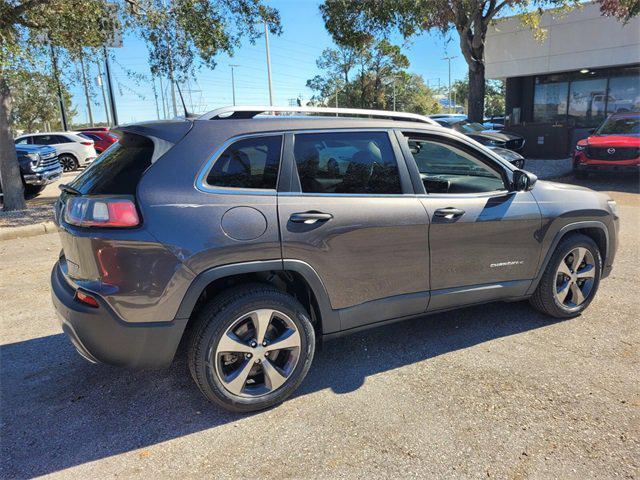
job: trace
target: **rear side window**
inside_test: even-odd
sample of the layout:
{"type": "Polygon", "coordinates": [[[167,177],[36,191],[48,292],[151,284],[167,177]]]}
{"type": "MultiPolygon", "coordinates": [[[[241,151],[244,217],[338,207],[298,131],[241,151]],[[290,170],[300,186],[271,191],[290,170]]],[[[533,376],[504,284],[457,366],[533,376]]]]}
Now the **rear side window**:
{"type": "Polygon", "coordinates": [[[206,183],[210,186],[253,189],[276,189],[281,152],[282,136],[269,136],[252,138],[237,141],[231,145],[218,157],[207,176],[206,183]]]}
{"type": "Polygon", "coordinates": [[[294,154],[302,192],[307,193],[383,194],[402,194],[398,165],[387,132],[333,132],[318,134],[300,134],[295,136],[294,154]]]}
{"type": "Polygon", "coordinates": [[[97,194],[135,195],[137,185],[145,170],[151,165],[154,148],[154,144],[150,139],[140,135],[125,133],[121,139],[106,150],[79,176],[70,185],[84,194],[97,194]]]}

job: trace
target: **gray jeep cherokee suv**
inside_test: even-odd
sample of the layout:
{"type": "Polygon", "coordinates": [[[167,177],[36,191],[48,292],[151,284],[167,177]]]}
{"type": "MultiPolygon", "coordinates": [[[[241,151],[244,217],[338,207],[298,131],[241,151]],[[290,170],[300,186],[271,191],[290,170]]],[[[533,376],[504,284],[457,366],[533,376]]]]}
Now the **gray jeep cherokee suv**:
{"type": "Polygon", "coordinates": [[[610,273],[617,246],[618,221],[615,203],[605,195],[583,188],[538,180],[468,137],[413,114],[336,109],[235,107],[219,109],[197,119],[136,124],[117,129],[122,138],[63,190],[55,209],[63,248],[51,276],[53,300],[65,331],[81,355],[90,361],[130,367],[161,367],[171,363],[181,339],[187,343],[190,372],[204,396],[228,409],[242,412],[265,408],[284,400],[302,382],[310,366],[318,340],[425,314],[484,302],[529,299],[534,307],[556,319],[577,316],[592,301],[601,279],[610,273]],[[279,111],[312,113],[316,115],[263,115],[279,111]]]}

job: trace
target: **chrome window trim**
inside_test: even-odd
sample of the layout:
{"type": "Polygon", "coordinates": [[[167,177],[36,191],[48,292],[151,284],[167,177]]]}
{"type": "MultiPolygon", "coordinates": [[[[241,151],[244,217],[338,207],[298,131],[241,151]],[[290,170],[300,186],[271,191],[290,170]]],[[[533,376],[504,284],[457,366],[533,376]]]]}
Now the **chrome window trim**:
{"type": "MultiPolygon", "coordinates": [[[[384,131],[390,135],[393,127],[378,127],[362,128],[356,128],[292,129],[276,131],[268,131],[234,136],[226,140],[208,159],[200,170],[194,183],[194,187],[199,191],[206,193],[237,195],[249,195],[266,196],[270,195],[303,196],[330,196],[383,197],[405,197],[411,194],[344,194],[322,193],[279,192],[275,189],[258,189],[234,187],[216,187],[205,182],[212,167],[225,150],[235,142],[249,138],[277,136],[282,136],[281,150],[277,184],[279,180],[284,153],[285,134],[299,134],[359,132],[384,131]]],[[[425,124],[425,130],[430,131],[433,125],[425,124]]],[[[396,158],[397,163],[402,159],[396,158]]]]}

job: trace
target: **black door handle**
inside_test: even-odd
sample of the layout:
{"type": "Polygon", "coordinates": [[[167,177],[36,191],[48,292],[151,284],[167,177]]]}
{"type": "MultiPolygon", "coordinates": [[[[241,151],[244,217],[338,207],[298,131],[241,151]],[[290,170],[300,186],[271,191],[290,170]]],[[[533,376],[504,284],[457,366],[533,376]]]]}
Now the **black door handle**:
{"type": "Polygon", "coordinates": [[[465,211],[461,209],[450,207],[442,208],[435,211],[434,214],[437,217],[441,217],[449,220],[460,217],[460,216],[464,215],[465,211]]]}
{"type": "Polygon", "coordinates": [[[318,222],[324,222],[329,220],[333,218],[333,214],[311,211],[310,212],[296,213],[291,214],[290,221],[295,223],[314,224],[318,222]]]}

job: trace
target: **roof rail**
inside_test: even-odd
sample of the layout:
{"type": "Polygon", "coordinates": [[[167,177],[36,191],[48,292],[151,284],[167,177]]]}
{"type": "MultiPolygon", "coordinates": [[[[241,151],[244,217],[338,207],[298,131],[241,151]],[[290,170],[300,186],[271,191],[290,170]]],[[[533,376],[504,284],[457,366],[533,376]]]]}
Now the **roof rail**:
{"type": "Polygon", "coordinates": [[[229,106],[212,110],[200,116],[198,120],[229,119],[245,119],[252,118],[260,114],[281,112],[284,113],[309,113],[331,115],[354,115],[365,116],[426,123],[434,125],[439,124],[426,116],[412,113],[380,110],[357,109],[351,108],[318,107],[278,106],[229,106]]]}

